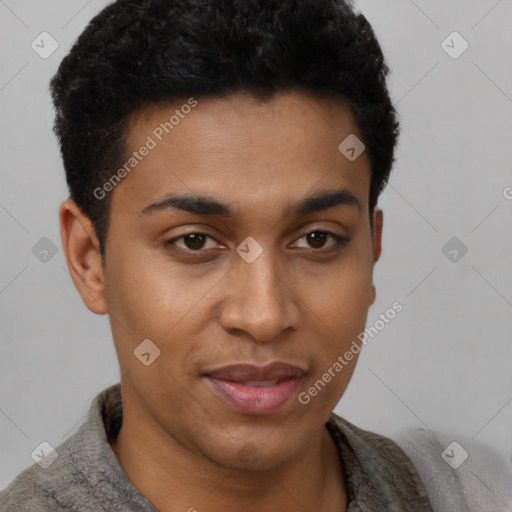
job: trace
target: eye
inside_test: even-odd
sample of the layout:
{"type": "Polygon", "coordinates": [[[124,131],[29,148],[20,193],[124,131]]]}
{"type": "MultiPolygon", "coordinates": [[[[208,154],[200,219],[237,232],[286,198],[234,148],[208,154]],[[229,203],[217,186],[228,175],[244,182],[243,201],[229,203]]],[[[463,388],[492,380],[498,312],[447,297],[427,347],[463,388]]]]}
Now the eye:
{"type": "Polygon", "coordinates": [[[310,232],[306,234],[298,240],[295,244],[301,240],[305,239],[308,244],[314,249],[320,250],[324,248],[326,242],[330,237],[334,242],[323,251],[335,250],[341,246],[345,245],[350,240],[346,237],[329,231],[320,230],[316,230],[310,232]]]}
{"type": "Polygon", "coordinates": [[[170,245],[175,245],[181,249],[191,252],[200,252],[199,250],[204,248],[206,240],[209,239],[214,240],[212,237],[204,233],[189,233],[169,240],[164,243],[166,247],[170,245]],[[185,245],[184,248],[175,242],[182,240],[185,245]]]}

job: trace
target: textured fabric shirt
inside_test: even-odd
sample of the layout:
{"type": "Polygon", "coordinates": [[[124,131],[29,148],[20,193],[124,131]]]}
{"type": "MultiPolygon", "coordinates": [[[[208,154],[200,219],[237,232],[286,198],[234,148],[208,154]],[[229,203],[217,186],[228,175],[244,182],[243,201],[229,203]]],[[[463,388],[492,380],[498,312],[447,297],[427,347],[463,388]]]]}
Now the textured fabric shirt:
{"type": "MultiPolygon", "coordinates": [[[[86,512],[155,512],[156,508],[140,493],[127,477],[109,443],[116,438],[122,423],[122,405],[119,383],[104,390],[93,399],[86,419],[75,433],[56,448],[57,457],[45,470],[37,463],[21,472],[0,495],[0,512],[61,512],[65,511],[86,512]]],[[[347,512],[431,512],[432,508],[419,476],[410,460],[396,443],[385,437],[359,428],[333,413],[326,425],[337,447],[346,477],[348,500],[347,512]]]]}

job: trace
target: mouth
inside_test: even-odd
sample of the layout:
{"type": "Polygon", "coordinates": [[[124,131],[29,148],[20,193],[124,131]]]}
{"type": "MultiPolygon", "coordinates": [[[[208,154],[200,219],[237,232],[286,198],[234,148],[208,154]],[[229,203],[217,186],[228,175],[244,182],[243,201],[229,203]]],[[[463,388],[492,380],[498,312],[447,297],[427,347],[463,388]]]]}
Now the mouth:
{"type": "Polygon", "coordinates": [[[213,391],[225,401],[229,406],[242,413],[259,415],[273,413],[280,409],[295,395],[300,384],[307,372],[301,368],[282,362],[278,362],[263,366],[259,366],[247,364],[241,364],[233,365],[209,372],[203,376],[213,391]]]}

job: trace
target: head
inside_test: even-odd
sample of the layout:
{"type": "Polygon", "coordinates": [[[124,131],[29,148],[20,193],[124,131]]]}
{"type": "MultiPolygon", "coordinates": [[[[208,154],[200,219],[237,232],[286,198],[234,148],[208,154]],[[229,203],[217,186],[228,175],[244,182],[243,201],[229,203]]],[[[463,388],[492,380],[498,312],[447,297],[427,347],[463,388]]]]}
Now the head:
{"type": "Polygon", "coordinates": [[[271,468],[291,458],[323,424],[349,384],[357,359],[357,353],[312,400],[298,400],[358,339],[375,296],[371,275],[381,249],[382,213],[375,207],[390,174],[399,127],[386,85],[387,68],[378,43],[366,19],[343,0],[117,0],[90,21],[50,83],[56,111],[56,127],[71,197],[60,206],[63,245],[73,280],[89,310],[109,316],[121,369],[123,397],[142,426],[172,437],[196,455],[223,466],[244,468],[248,459],[240,456],[247,442],[258,447],[258,455],[250,457],[252,467],[271,468]],[[302,370],[293,390],[295,398],[270,411],[241,410],[227,401],[211,381],[222,368],[236,364],[265,365],[281,361],[302,370]],[[145,366],[136,355],[142,340],[150,340],[151,363],[145,366]],[[342,143],[348,139],[358,158],[348,158],[342,143]]]}

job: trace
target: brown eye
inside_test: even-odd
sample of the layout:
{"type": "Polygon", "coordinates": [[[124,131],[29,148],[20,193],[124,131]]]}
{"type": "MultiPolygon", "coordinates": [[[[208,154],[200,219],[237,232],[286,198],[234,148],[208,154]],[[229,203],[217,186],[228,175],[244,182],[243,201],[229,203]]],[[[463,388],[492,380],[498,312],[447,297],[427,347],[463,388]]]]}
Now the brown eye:
{"type": "Polygon", "coordinates": [[[313,248],[317,249],[322,248],[329,235],[327,234],[329,233],[319,231],[315,231],[306,235],[308,242],[313,248]]]}
{"type": "Polygon", "coordinates": [[[212,237],[204,233],[189,233],[169,240],[165,242],[165,247],[174,246],[184,251],[195,252],[202,252],[208,239],[214,240],[212,237]],[[178,241],[182,242],[183,245],[177,244],[178,241]]]}
{"type": "Polygon", "coordinates": [[[194,233],[193,234],[185,235],[183,238],[184,242],[188,249],[196,250],[199,249],[203,248],[206,239],[206,235],[197,233],[198,234],[194,233]]]}
{"type": "Polygon", "coordinates": [[[313,249],[328,251],[337,249],[341,246],[346,244],[350,240],[346,237],[329,231],[317,230],[308,233],[299,239],[296,243],[301,240],[305,239],[309,247],[313,249]],[[326,247],[326,243],[330,237],[334,241],[326,247]]]}

